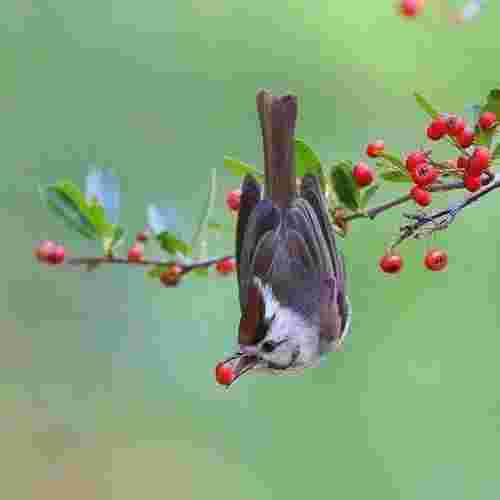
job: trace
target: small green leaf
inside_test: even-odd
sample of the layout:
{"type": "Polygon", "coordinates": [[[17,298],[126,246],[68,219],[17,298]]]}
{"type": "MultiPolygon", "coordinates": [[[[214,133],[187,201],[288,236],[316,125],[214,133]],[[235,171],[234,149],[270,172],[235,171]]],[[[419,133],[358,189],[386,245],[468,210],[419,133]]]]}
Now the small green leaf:
{"type": "Polygon", "coordinates": [[[352,173],[352,163],[347,161],[341,161],[332,167],[331,176],[332,184],[338,199],[343,205],[353,211],[357,211],[359,208],[359,191],[352,173]]]}
{"type": "Polygon", "coordinates": [[[326,186],[326,181],[320,160],[318,156],[309,145],[306,144],[303,140],[295,138],[294,140],[295,152],[295,162],[296,174],[298,177],[302,177],[307,174],[311,174],[316,175],[319,179],[322,190],[324,191],[326,186]]]}
{"type": "Polygon", "coordinates": [[[94,166],[87,176],[85,181],[86,187],[85,197],[88,204],[97,203],[103,207],[106,215],[106,220],[112,224],[118,224],[120,207],[120,185],[119,180],[110,169],[100,169],[94,166]]]}
{"type": "Polygon", "coordinates": [[[307,173],[319,174],[321,171],[321,162],[315,152],[303,140],[295,138],[294,140],[295,150],[296,174],[299,177],[303,177],[307,173]]]}
{"type": "Polygon", "coordinates": [[[62,181],[55,184],[40,188],[40,193],[48,208],[61,217],[69,228],[75,230],[88,239],[97,239],[98,235],[90,213],[84,197],[79,188],[70,181],[62,181]]]}
{"type": "Polygon", "coordinates": [[[360,208],[362,209],[366,208],[368,204],[373,197],[376,193],[379,190],[380,186],[379,184],[373,184],[365,190],[364,191],[361,196],[360,203],[360,208]]]}
{"type": "Polygon", "coordinates": [[[498,145],[497,143],[493,151],[492,156],[492,161],[494,161],[500,159],[500,142],[498,145]]]}
{"type": "Polygon", "coordinates": [[[438,117],[439,113],[437,109],[433,107],[427,99],[421,94],[417,92],[414,92],[414,96],[418,105],[420,106],[422,110],[428,114],[433,119],[438,117]]]}
{"type": "Polygon", "coordinates": [[[383,150],[380,154],[379,152],[379,157],[384,159],[394,167],[401,170],[405,173],[406,169],[405,164],[396,156],[391,154],[384,151],[383,150]]]}
{"type": "Polygon", "coordinates": [[[91,222],[94,226],[97,234],[100,238],[110,237],[113,231],[113,226],[107,220],[106,213],[104,208],[97,199],[93,199],[87,206],[88,210],[89,218],[91,222]]]}
{"type": "Polygon", "coordinates": [[[184,255],[189,255],[192,250],[191,246],[171,232],[165,231],[155,236],[163,250],[173,255],[175,255],[179,252],[184,255]]]}
{"type": "Polygon", "coordinates": [[[216,169],[212,169],[209,189],[206,202],[191,242],[191,246],[195,255],[195,258],[201,259],[205,258],[205,254],[208,246],[207,237],[207,233],[209,226],[209,220],[211,217],[214,210],[216,195],[216,189],[217,185],[216,180],[216,169]]]}
{"type": "Polygon", "coordinates": [[[486,103],[481,110],[481,114],[487,111],[494,112],[500,118],[500,89],[497,88],[490,91],[487,97],[486,103]]]}
{"type": "Polygon", "coordinates": [[[103,238],[104,251],[106,255],[111,255],[115,249],[119,247],[124,241],[125,234],[125,230],[122,226],[116,225],[112,227],[111,236],[103,238]]]}
{"type": "Polygon", "coordinates": [[[225,168],[233,174],[240,177],[249,174],[253,175],[260,183],[264,182],[264,174],[257,169],[252,165],[248,164],[236,159],[226,156],[224,158],[224,164],[225,168]]]}
{"type": "Polygon", "coordinates": [[[411,183],[412,179],[406,174],[398,170],[392,169],[394,170],[386,170],[383,172],[379,173],[380,178],[389,182],[394,182],[411,183]]]}

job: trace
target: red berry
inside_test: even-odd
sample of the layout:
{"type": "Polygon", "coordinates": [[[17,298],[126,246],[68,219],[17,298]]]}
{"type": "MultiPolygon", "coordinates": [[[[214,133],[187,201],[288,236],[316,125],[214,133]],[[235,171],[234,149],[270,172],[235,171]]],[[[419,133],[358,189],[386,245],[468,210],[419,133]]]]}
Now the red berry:
{"type": "Polygon", "coordinates": [[[403,263],[402,256],[395,254],[386,254],[381,257],[379,264],[380,268],[384,273],[394,274],[398,273],[402,269],[403,263]]]}
{"type": "Polygon", "coordinates": [[[36,246],[34,250],[34,254],[38,261],[42,262],[47,263],[50,255],[54,252],[56,245],[53,241],[46,240],[41,242],[36,246]]]}
{"type": "Polygon", "coordinates": [[[236,268],[236,262],[234,258],[233,257],[229,257],[224,259],[220,260],[216,263],[216,269],[219,274],[224,275],[231,274],[236,268]]]}
{"type": "Polygon", "coordinates": [[[486,130],[491,128],[496,124],[497,120],[497,115],[493,112],[484,112],[480,117],[478,121],[478,126],[484,130],[486,130]]]}
{"type": "Polygon", "coordinates": [[[426,154],[420,151],[416,151],[409,154],[406,159],[406,168],[407,168],[409,172],[411,172],[416,169],[419,164],[427,162],[427,158],[426,154]]]}
{"type": "Polygon", "coordinates": [[[401,0],[399,5],[399,9],[401,14],[406,17],[415,17],[420,14],[424,6],[424,0],[401,0]]]}
{"type": "Polygon", "coordinates": [[[135,243],[128,251],[128,261],[131,262],[141,262],[143,259],[143,248],[141,244],[135,243]]]}
{"type": "Polygon", "coordinates": [[[478,146],[474,151],[473,155],[470,159],[468,163],[467,174],[474,177],[480,175],[484,170],[488,168],[491,156],[489,151],[487,147],[478,146]]]}
{"type": "Polygon", "coordinates": [[[427,135],[429,139],[434,140],[438,140],[442,138],[447,132],[447,123],[444,117],[440,116],[432,121],[427,130],[427,135]]]}
{"type": "Polygon", "coordinates": [[[372,169],[364,162],[360,161],[354,166],[352,173],[358,186],[363,187],[367,186],[373,182],[374,176],[372,169]]]}
{"type": "Polygon", "coordinates": [[[216,365],[215,374],[216,380],[218,384],[228,386],[233,382],[234,378],[234,373],[232,367],[225,365],[222,361],[216,365]]]}
{"type": "Polygon", "coordinates": [[[464,171],[468,168],[469,159],[465,156],[460,156],[457,160],[457,168],[464,171]]]}
{"type": "Polygon", "coordinates": [[[431,203],[432,199],[432,197],[431,193],[422,188],[418,186],[415,186],[411,189],[410,194],[411,196],[418,205],[423,207],[427,206],[431,203]]]}
{"type": "Polygon", "coordinates": [[[442,250],[437,249],[433,249],[428,251],[425,257],[424,262],[425,266],[432,271],[440,271],[445,269],[447,265],[448,261],[448,257],[446,253],[442,250]]]}
{"type": "Polygon", "coordinates": [[[231,211],[235,211],[235,212],[239,211],[240,206],[241,194],[241,190],[233,190],[228,193],[226,197],[226,204],[231,211]]]}
{"type": "Polygon", "coordinates": [[[435,182],[439,176],[439,172],[432,166],[425,163],[420,163],[411,173],[412,180],[420,187],[424,187],[429,185],[435,182]]]}
{"type": "Polygon", "coordinates": [[[450,136],[456,136],[462,132],[465,128],[466,124],[462,118],[455,115],[450,115],[446,118],[447,132],[450,136]]]}
{"type": "Polygon", "coordinates": [[[366,150],[366,154],[370,157],[374,158],[378,156],[384,150],[385,146],[384,141],[380,140],[375,141],[375,142],[368,144],[366,150]]]}
{"type": "Polygon", "coordinates": [[[478,191],[481,187],[481,179],[479,176],[475,176],[465,175],[464,180],[464,185],[466,189],[470,192],[473,192],[478,191]]]}
{"type": "Polygon", "coordinates": [[[183,271],[182,267],[176,264],[172,264],[174,265],[169,266],[166,270],[161,273],[159,277],[162,284],[167,287],[174,287],[178,285],[181,279],[183,271]]]}
{"type": "Polygon", "coordinates": [[[55,245],[52,250],[49,254],[47,260],[48,263],[52,265],[58,265],[63,263],[65,258],[65,250],[64,246],[60,245],[55,245]]]}
{"type": "Polygon", "coordinates": [[[456,136],[456,141],[457,139],[458,144],[464,148],[467,148],[471,146],[474,140],[474,131],[473,129],[469,127],[465,127],[465,129],[456,136]]]}
{"type": "Polygon", "coordinates": [[[136,241],[143,243],[148,241],[149,237],[149,236],[148,232],[144,231],[137,233],[136,237],[136,241]]]}

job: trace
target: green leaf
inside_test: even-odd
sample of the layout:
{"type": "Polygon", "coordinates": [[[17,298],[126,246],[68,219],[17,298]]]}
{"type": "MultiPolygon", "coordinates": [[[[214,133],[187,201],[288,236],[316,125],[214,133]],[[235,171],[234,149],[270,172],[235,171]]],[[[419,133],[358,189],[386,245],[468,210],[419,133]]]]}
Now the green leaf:
{"type": "Polygon", "coordinates": [[[396,156],[391,154],[384,151],[383,150],[380,154],[379,152],[379,157],[384,159],[394,167],[404,172],[406,171],[406,167],[404,163],[396,156]]]}
{"type": "Polygon", "coordinates": [[[295,154],[295,162],[296,174],[298,177],[302,177],[307,174],[311,174],[316,175],[319,179],[322,190],[324,191],[326,187],[326,181],[321,162],[318,156],[309,145],[306,144],[303,140],[295,138],[294,140],[295,154]]]}
{"type": "Polygon", "coordinates": [[[106,220],[112,224],[118,224],[120,207],[120,185],[119,180],[110,169],[100,169],[94,166],[87,176],[85,181],[86,187],[85,198],[88,204],[97,203],[103,207],[106,215],[106,220]]]}
{"type": "Polygon", "coordinates": [[[100,238],[110,237],[113,232],[113,225],[108,222],[106,214],[105,209],[96,198],[87,205],[89,217],[91,222],[94,226],[97,234],[100,238]]]}
{"type": "Polygon", "coordinates": [[[196,230],[194,233],[191,243],[195,258],[201,259],[206,258],[207,246],[208,246],[207,239],[207,233],[209,226],[209,221],[212,215],[214,209],[216,197],[216,170],[212,168],[209,190],[206,203],[202,213],[196,230]]]}
{"type": "Polygon", "coordinates": [[[163,250],[173,255],[175,255],[179,252],[184,255],[188,255],[191,253],[192,249],[190,245],[178,237],[174,233],[167,231],[165,231],[155,236],[163,250]]]}
{"type": "Polygon", "coordinates": [[[500,89],[497,88],[490,91],[488,95],[486,100],[486,104],[481,108],[481,114],[487,111],[494,112],[500,118],[500,89]]]}
{"type": "Polygon", "coordinates": [[[494,161],[500,159],[500,142],[498,145],[497,143],[493,151],[492,156],[492,161],[494,161]]]}
{"type": "Polygon", "coordinates": [[[78,186],[69,181],[61,181],[55,184],[40,188],[40,193],[48,208],[61,217],[69,228],[78,232],[87,239],[97,239],[98,233],[85,199],[78,186]]]}
{"type": "Polygon", "coordinates": [[[343,205],[353,211],[357,211],[359,208],[359,191],[352,173],[352,163],[347,161],[341,161],[332,167],[331,176],[332,184],[338,199],[343,205]]]}
{"type": "Polygon", "coordinates": [[[362,209],[366,208],[368,204],[373,197],[376,193],[379,190],[380,186],[379,184],[373,184],[365,190],[364,191],[361,196],[360,203],[360,208],[362,209]]]}
{"type": "Polygon", "coordinates": [[[124,241],[125,234],[125,230],[122,226],[114,225],[111,231],[111,236],[103,238],[104,251],[106,255],[111,255],[115,249],[119,247],[124,241]]]}
{"type": "Polygon", "coordinates": [[[418,105],[420,106],[423,111],[429,115],[433,119],[438,117],[439,113],[437,109],[433,107],[429,101],[421,94],[417,92],[414,92],[414,96],[418,105]]]}
{"type": "Polygon", "coordinates": [[[264,174],[258,170],[252,165],[248,164],[236,159],[226,156],[224,158],[224,165],[226,169],[235,175],[240,177],[249,174],[253,175],[260,183],[264,182],[264,174]]]}
{"type": "Polygon", "coordinates": [[[409,183],[413,182],[410,176],[404,173],[399,170],[393,170],[387,170],[379,174],[380,178],[387,181],[392,182],[396,182],[409,183]]]}
{"type": "Polygon", "coordinates": [[[294,140],[295,152],[296,174],[297,176],[302,177],[306,174],[311,173],[318,175],[321,171],[321,162],[315,152],[303,140],[295,138],[294,140]]]}

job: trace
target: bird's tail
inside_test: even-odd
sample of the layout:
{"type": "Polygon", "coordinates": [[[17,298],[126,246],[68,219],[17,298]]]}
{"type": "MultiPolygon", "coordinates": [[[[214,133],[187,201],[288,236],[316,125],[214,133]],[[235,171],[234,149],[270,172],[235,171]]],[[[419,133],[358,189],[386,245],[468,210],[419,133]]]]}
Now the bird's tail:
{"type": "Polygon", "coordinates": [[[265,173],[265,197],[272,200],[273,204],[280,208],[287,208],[296,196],[296,185],[294,155],[294,134],[297,115],[297,100],[295,96],[291,95],[276,97],[267,91],[263,90],[257,94],[257,107],[259,115],[263,138],[265,173]]]}

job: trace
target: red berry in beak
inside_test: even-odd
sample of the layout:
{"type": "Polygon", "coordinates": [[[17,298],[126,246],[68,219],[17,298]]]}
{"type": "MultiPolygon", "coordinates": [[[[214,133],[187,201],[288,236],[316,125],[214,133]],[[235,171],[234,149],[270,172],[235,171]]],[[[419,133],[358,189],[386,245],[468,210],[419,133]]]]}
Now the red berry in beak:
{"type": "Polygon", "coordinates": [[[232,368],[226,364],[222,362],[216,365],[215,372],[215,377],[218,384],[226,386],[230,385],[234,379],[234,373],[232,368]]]}

